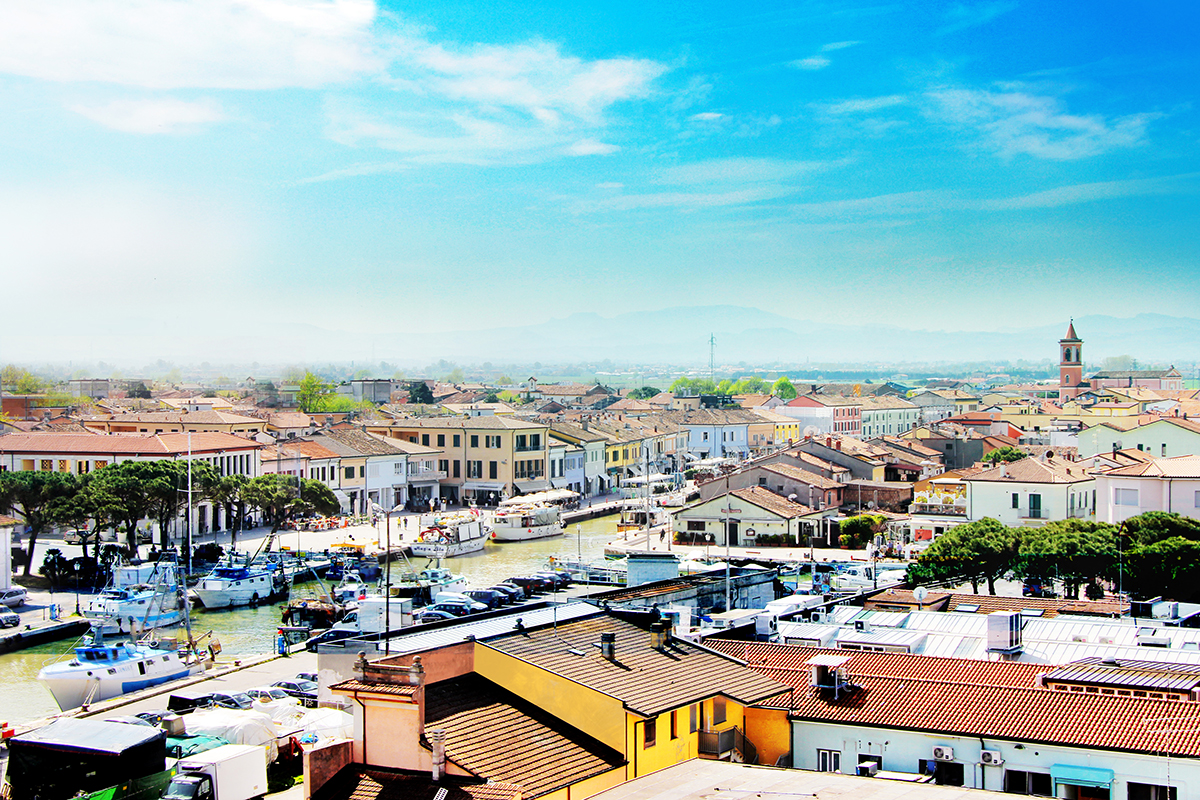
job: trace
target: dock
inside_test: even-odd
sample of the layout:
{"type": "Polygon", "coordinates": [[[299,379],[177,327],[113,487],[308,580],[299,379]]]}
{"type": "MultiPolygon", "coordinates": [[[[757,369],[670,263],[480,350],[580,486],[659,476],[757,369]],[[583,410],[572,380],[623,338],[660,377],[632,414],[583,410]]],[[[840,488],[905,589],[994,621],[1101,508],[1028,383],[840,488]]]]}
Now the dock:
{"type": "Polygon", "coordinates": [[[29,647],[59,640],[80,637],[90,629],[91,621],[82,617],[72,617],[67,619],[60,619],[37,625],[27,625],[24,629],[20,629],[0,635],[0,654],[18,651],[29,647]]]}

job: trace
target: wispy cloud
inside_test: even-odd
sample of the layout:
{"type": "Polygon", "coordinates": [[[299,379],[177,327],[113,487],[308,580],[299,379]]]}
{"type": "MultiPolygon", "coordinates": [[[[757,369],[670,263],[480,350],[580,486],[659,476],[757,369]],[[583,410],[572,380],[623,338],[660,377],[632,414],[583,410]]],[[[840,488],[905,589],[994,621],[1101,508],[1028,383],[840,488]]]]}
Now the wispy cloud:
{"type": "Polygon", "coordinates": [[[954,201],[950,193],[942,191],[916,191],[914,192],[894,193],[869,197],[796,204],[790,207],[798,216],[837,219],[871,216],[905,216],[943,210],[954,201]]]}
{"type": "Polygon", "coordinates": [[[827,114],[838,115],[870,113],[905,103],[909,100],[906,95],[888,95],[878,97],[850,99],[830,104],[818,106],[817,108],[827,114]]]}
{"type": "Polygon", "coordinates": [[[950,7],[944,14],[945,24],[934,33],[939,36],[986,24],[997,18],[1014,10],[1019,6],[1017,2],[986,2],[974,4],[956,4],[950,7]]]}
{"type": "Polygon", "coordinates": [[[861,41],[853,40],[846,41],[842,41],[827,43],[820,48],[822,52],[831,52],[841,50],[861,44],[861,41]]]}
{"type": "Polygon", "coordinates": [[[184,88],[260,89],[327,86],[381,70],[385,63],[383,43],[372,33],[377,10],[370,0],[49,0],[42,3],[0,3],[0,72],[56,81],[88,81],[163,89],[184,88]]]}
{"type": "Polygon", "coordinates": [[[801,70],[814,71],[821,70],[831,65],[831,60],[823,56],[813,56],[789,62],[791,66],[801,70]]]}
{"type": "Polygon", "coordinates": [[[123,132],[139,134],[167,134],[196,133],[212,123],[222,120],[225,116],[219,104],[212,100],[186,101],[170,98],[140,100],[119,100],[100,105],[72,105],[69,109],[103,126],[123,132]]]}
{"type": "Polygon", "coordinates": [[[614,153],[620,150],[620,147],[612,144],[602,142],[592,139],[583,139],[572,144],[568,149],[569,153],[576,156],[605,155],[614,153]]]}
{"type": "Polygon", "coordinates": [[[1099,115],[1080,115],[1067,113],[1057,98],[1032,94],[1014,89],[995,91],[947,88],[930,91],[925,95],[929,103],[928,114],[936,120],[958,127],[977,130],[985,146],[1002,156],[1009,157],[1020,154],[1055,160],[1074,160],[1098,155],[1114,149],[1132,147],[1143,142],[1148,124],[1159,115],[1149,113],[1129,115],[1109,119],[1099,115]]]}
{"type": "Polygon", "coordinates": [[[726,115],[716,112],[703,112],[692,115],[689,119],[693,121],[704,122],[713,122],[721,119],[726,115]]]}
{"type": "Polygon", "coordinates": [[[659,184],[686,185],[743,184],[786,181],[827,169],[831,166],[830,162],[809,161],[766,158],[721,158],[665,167],[651,172],[652,181],[659,184]]]}
{"type": "Polygon", "coordinates": [[[1019,196],[980,201],[979,208],[989,211],[1050,208],[1127,197],[1194,192],[1200,191],[1200,173],[1188,173],[1172,176],[1079,184],[1060,187],[1019,196]]]}
{"type": "Polygon", "coordinates": [[[746,205],[786,196],[791,190],[775,186],[760,186],[726,191],[666,192],[655,192],[615,196],[580,206],[580,210],[591,211],[613,210],[618,211],[671,208],[690,210],[746,205]]]}
{"type": "Polygon", "coordinates": [[[316,176],[295,181],[297,185],[326,182],[348,178],[401,172],[411,169],[412,165],[398,162],[359,163],[348,167],[332,170],[316,176]]]}

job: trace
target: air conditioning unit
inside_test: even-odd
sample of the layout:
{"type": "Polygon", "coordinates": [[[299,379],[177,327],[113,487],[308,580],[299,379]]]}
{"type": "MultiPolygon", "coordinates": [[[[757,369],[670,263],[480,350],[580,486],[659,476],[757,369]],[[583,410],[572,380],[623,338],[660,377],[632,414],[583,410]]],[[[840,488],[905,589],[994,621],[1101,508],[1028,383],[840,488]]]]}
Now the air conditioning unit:
{"type": "Polygon", "coordinates": [[[854,623],[855,631],[860,632],[865,632],[869,630],[866,620],[855,620],[854,623]]]}
{"type": "Polygon", "coordinates": [[[856,775],[862,777],[873,777],[877,774],[879,766],[879,762],[872,760],[860,762],[857,768],[856,775]]]}
{"type": "Polygon", "coordinates": [[[944,746],[934,746],[932,752],[933,759],[937,761],[954,761],[954,752],[952,747],[944,746]]]}
{"type": "Polygon", "coordinates": [[[980,755],[979,763],[986,765],[998,766],[1004,763],[1000,751],[992,750],[981,750],[980,755]]]}
{"type": "Polygon", "coordinates": [[[810,617],[809,621],[813,623],[825,623],[825,614],[821,611],[813,611],[810,617]]]}

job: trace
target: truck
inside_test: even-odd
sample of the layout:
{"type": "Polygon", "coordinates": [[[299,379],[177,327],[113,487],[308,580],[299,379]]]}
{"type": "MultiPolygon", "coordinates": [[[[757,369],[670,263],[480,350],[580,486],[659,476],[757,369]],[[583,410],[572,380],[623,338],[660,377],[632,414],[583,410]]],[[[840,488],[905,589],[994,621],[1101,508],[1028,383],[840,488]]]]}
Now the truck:
{"type": "Polygon", "coordinates": [[[250,800],[264,795],[267,791],[267,776],[266,751],[262,746],[229,744],[179,760],[176,764],[176,774],[162,796],[162,800],[250,800]]]}
{"type": "Polygon", "coordinates": [[[344,618],[333,625],[332,630],[348,630],[363,634],[380,633],[384,632],[389,622],[392,630],[413,625],[413,603],[411,598],[391,598],[389,602],[382,597],[369,596],[359,601],[357,609],[348,612],[344,618]],[[390,602],[390,621],[387,608],[390,602]]]}

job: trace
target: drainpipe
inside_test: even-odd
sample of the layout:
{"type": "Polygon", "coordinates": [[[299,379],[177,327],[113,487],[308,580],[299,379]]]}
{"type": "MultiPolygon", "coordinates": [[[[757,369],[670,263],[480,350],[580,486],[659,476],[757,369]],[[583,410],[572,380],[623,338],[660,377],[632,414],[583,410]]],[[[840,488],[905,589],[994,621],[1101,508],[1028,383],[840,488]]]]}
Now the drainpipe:
{"type": "Polygon", "coordinates": [[[364,703],[359,699],[358,692],[354,691],[353,700],[359,705],[362,710],[363,751],[363,764],[365,765],[370,763],[367,753],[367,716],[364,703]]]}

